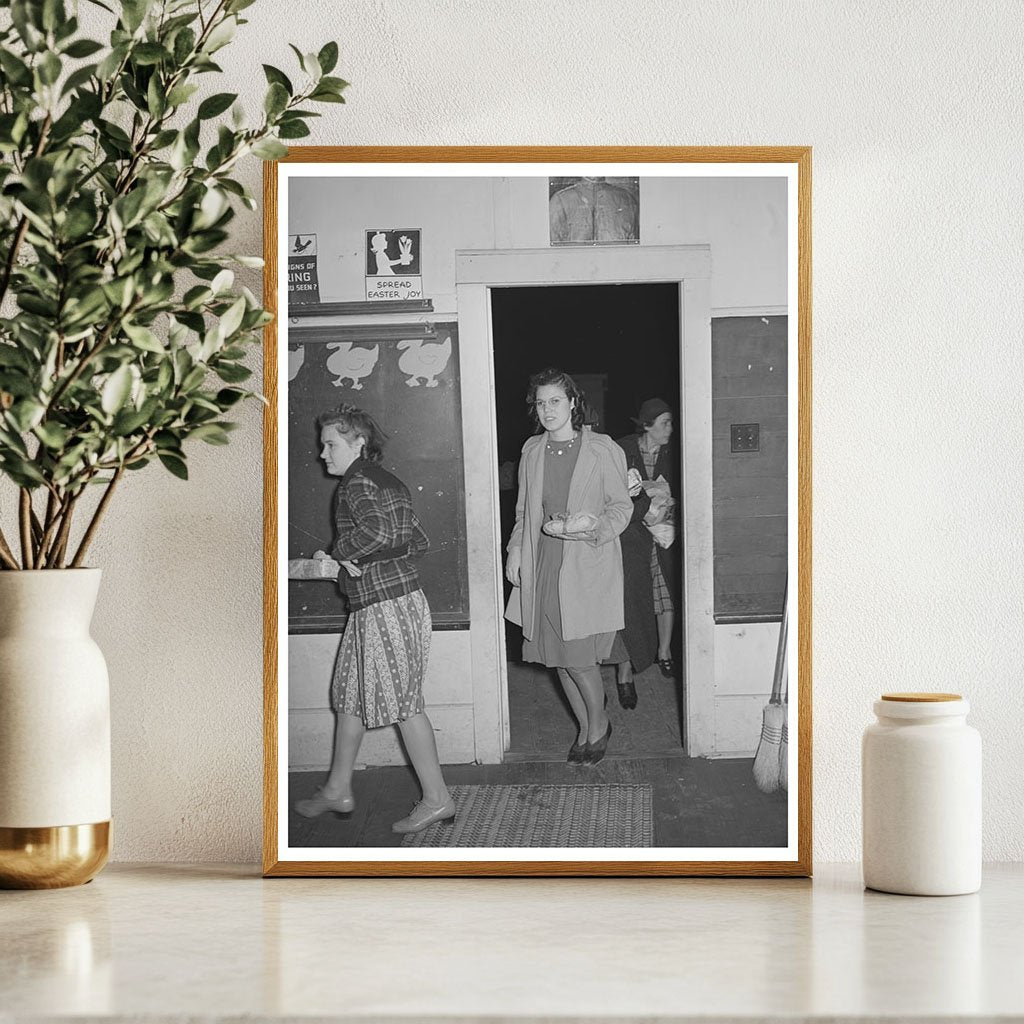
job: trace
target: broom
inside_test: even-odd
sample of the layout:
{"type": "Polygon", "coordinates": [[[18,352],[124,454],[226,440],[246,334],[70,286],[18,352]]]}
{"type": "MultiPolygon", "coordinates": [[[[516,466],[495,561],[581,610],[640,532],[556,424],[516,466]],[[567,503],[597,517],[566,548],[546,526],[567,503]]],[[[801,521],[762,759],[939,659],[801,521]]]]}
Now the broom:
{"type": "Polygon", "coordinates": [[[785,717],[782,722],[782,740],[778,750],[778,783],[787,793],[790,788],[790,661],[787,650],[782,650],[782,677],[785,681],[785,691],[782,695],[782,706],[785,710],[785,717]]]}
{"type": "Polygon", "coordinates": [[[779,785],[782,790],[788,791],[788,724],[784,722],[782,730],[782,735],[779,753],[779,785]]]}
{"type": "Polygon", "coordinates": [[[788,623],[788,602],[784,595],[784,609],[779,635],[771,696],[763,712],[762,732],[753,763],[753,775],[756,787],[766,794],[776,791],[780,784],[780,753],[783,729],[786,725],[787,707],[782,701],[781,693],[788,623]]]}
{"type": "MultiPolygon", "coordinates": [[[[786,722],[782,722],[782,741],[779,745],[778,752],[778,785],[787,792],[790,787],[790,725],[786,722]]],[[[786,709],[786,719],[790,708],[790,700],[786,693],[786,699],[782,701],[782,707],[786,709]]]]}
{"type": "MultiPolygon", "coordinates": [[[[785,681],[785,693],[783,697],[783,706],[787,711],[783,722],[781,742],[779,750],[779,783],[782,790],[788,791],[788,664],[786,664],[785,681]]],[[[787,660],[784,652],[784,662],[787,660]]]]}

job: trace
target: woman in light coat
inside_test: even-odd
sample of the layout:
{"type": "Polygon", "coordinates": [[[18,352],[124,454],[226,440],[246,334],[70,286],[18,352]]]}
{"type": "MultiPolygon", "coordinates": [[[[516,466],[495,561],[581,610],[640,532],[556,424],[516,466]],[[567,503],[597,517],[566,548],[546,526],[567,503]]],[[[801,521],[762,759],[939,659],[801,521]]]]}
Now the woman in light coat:
{"type": "Polygon", "coordinates": [[[524,443],[520,465],[516,521],[507,550],[506,577],[514,585],[505,616],[524,630],[523,659],[555,668],[579,727],[567,759],[571,764],[596,764],[604,757],[612,727],[605,710],[600,663],[608,658],[624,622],[622,559],[618,536],[627,525],[633,510],[626,483],[626,462],[622,449],[611,439],[584,426],[585,404],[583,393],[567,373],[548,368],[531,377],[527,402],[539,432],[524,443]]]}

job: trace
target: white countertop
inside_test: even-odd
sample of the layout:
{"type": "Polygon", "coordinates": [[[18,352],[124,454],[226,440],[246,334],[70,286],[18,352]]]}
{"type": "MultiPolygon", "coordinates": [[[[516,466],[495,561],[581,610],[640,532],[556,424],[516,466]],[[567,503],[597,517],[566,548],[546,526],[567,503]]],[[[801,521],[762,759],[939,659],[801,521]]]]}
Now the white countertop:
{"type": "Polygon", "coordinates": [[[64,890],[0,893],[0,1022],[70,1015],[147,1016],[155,1020],[306,1017],[471,1019],[478,1017],[693,1020],[775,1016],[795,1019],[954,1016],[981,1018],[1024,1014],[1024,865],[988,865],[981,893],[949,898],[899,897],[863,891],[858,865],[819,865],[814,880],[676,879],[261,879],[254,865],[113,865],[88,886],[64,890]]]}

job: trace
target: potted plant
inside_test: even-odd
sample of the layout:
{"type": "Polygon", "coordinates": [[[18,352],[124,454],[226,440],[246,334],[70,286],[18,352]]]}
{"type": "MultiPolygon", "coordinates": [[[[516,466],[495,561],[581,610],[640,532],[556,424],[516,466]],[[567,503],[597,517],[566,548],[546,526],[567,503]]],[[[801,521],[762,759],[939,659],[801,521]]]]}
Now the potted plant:
{"type": "Polygon", "coordinates": [[[330,42],[314,55],[299,52],[296,81],[265,64],[268,88],[259,114],[244,110],[234,94],[200,89],[200,76],[218,73],[215,54],[231,42],[252,0],[93,0],[111,16],[108,43],[86,37],[62,0],[0,0],[0,483],[16,494],[14,522],[0,522],[0,886],[47,887],[83,882],[99,871],[108,856],[110,815],[108,686],[104,660],[88,633],[101,570],[87,567],[89,549],[125,474],[155,463],[186,480],[188,443],[228,444],[231,408],[247,397],[245,355],[270,317],[250,291],[234,284],[232,266],[261,267],[258,257],[221,254],[236,207],[257,205],[233,173],[241,160],[285,156],[284,140],[306,137],[313,104],[341,102],[346,83],[333,75],[339,48],[330,42]]]}

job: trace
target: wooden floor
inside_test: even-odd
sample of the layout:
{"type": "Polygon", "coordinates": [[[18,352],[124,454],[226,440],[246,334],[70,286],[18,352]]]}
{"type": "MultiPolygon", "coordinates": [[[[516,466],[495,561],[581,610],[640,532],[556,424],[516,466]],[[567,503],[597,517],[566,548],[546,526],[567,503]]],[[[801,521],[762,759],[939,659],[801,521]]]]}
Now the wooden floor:
{"type": "MultiPolygon", "coordinates": [[[[543,784],[649,782],[653,788],[656,847],[772,847],[786,845],[786,793],[761,794],[753,784],[750,760],[712,760],[696,758],[671,757],[667,758],[611,758],[592,768],[576,768],[553,762],[445,766],[445,778],[449,784],[543,784]]],[[[356,810],[348,819],[329,813],[310,821],[290,812],[289,827],[292,847],[388,847],[400,845],[401,838],[390,831],[391,823],[406,815],[420,795],[412,770],[405,767],[371,768],[357,774],[355,781],[356,810]]],[[[322,773],[290,773],[290,805],[311,794],[323,780],[322,773]]]]}
{"type": "MultiPolygon", "coordinates": [[[[564,760],[569,747],[576,738],[575,722],[554,670],[531,664],[513,663],[509,665],[510,759],[564,760]]],[[[683,729],[678,679],[666,679],[657,666],[652,666],[634,680],[639,700],[636,708],[628,711],[621,708],[617,696],[614,666],[602,668],[608,712],[614,729],[608,756],[630,756],[681,755],[683,729]]]]}
{"type": "MultiPolygon", "coordinates": [[[[656,847],[774,847],[786,844],[787,793],[761,794],[753,784],[750,759],[716,760],[686,757],[682,752],[677,681],[664,679],[654,666],[637,679],[638,707],[630,712],[619,708],[612,669],[603,670],[613,731],[606,759],[596,767],[567,766],[565,756],[576,735],[572,720],[553,673],[535,666],[513,665],[509,674],[511,746],[504,765],[445,765],[445,779],[451,784],[540,784],[646,782],[653,787],[656,847]]],[[[291,847],[398,847],[402,838],[390,832],[391,823],[407,814],[420,795],[412,769],[403,766],[365,769],[354,780],[357,809],[346,819],[331,812],[311,821],[291,812],[288,817],[291,847]]],[[[320,772],[292,772],[289,778],[289,805],[313,793],[325,776],[320,772]]]]}

